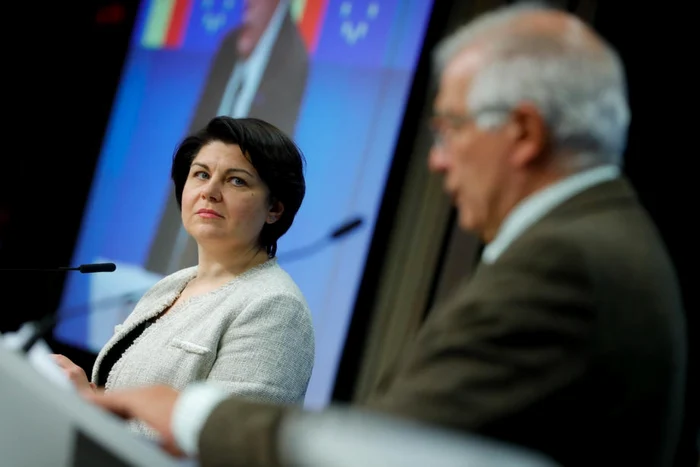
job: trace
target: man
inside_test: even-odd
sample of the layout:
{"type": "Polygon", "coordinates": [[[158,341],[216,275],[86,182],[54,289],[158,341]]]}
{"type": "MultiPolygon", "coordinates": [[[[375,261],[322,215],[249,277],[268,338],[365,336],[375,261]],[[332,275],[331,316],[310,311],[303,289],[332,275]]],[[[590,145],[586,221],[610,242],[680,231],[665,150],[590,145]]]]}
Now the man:
{"type": "MultiPolygon", "coordinates": [[[[433,124],[437,139],[430,155],[429,168],[444,175],[445,189],[457,206],[460,227],[477,232],[487,244],[475,276],[443,304],[431,312],[413,346],[366,404],[369,409],[488,436],[544,452],[565,466],[611,465],[660,466],[671,464],[681,422],[685,360],[683,312],[675,274],[658,233],[619,169],[629,120],[623,69],[617,55],[586,25],[566,13],[535,6],[513,6],[482,16],[449,38],[437,50],[440,79],[433,124]]],[[[125,416],[141,418],[154,425],[170,444],[192,454],[198,453],[202,465],[274,465],[279,461],[275,439],[278,427],[294,409],[224,397],[216,388],[201,385],[188,388],[181,394],[171,388],[155,387],[102,395],[95,402],[125,416]]]]}
{"type": "MultiPolygon", "coordinates": [[[[214,116],[227,115],[235,118],[248,117],[260,118],[273,124],[289,135],[293,135],[306,86],[309,64],[308,52],[289,10],[289,0],[245,0],[244,5],[242,24],[228,33],[224,38],[215,56],[189,130],[191,134],[204,127],[214,116]]],[[[180,214],[174,196],[169,196],[145,266],[148,271],[166,274],[197,264],[197,246],[181,227],[180,214]]]]}

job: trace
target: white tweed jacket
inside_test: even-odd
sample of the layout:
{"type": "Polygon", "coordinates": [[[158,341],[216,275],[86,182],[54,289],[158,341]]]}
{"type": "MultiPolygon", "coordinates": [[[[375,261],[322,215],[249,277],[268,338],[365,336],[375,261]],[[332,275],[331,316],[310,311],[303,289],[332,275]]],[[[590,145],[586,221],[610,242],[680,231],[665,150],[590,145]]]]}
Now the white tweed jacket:
{"type": "MultiPolygon", "coordinates": [[[[122,325],[117,326],[113,336],[99,353],[93,368],[92,381],[105,385],[106,390],[160,384],[166,384],[181,390],[191,382],[202,380],[213,381],[231,393],[264,401],[292,404],[303,402],[314,363],[315,343],[310,311],[304,297],[293,280],[277,263],[275,258],[247,271],[216,290],[179,302],[144,331],[124,352],[109,371],[106,381],[97,382],[101,367],[110,351],[138,325],[157,316],[174,302],[189,281],[196,276],[197,267],[184,269],[162,279],[145,294],[122,325]]],[[[151,435],[150,430],[138,423],[133,423],[135,430],[151,435]]]]}

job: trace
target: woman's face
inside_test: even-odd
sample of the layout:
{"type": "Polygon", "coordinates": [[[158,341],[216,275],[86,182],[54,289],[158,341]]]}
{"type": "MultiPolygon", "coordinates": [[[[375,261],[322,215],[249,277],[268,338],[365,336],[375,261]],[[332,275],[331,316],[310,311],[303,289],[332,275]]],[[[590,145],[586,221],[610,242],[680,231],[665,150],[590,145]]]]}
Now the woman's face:
{"type": "Polygon", "coordinates": [[[256,170],[243,154],[238,145],[215,141],[204,145],[192,162],[182,195],[182,222],[188,233],[193,236],[199,245],[210,245],[214,247],[231,249],[256,247],[261,230],[266,223],[274,223],[279,219],[283,209],[281,203],[271,204],[268,188],[258,175],[256,170]]]}

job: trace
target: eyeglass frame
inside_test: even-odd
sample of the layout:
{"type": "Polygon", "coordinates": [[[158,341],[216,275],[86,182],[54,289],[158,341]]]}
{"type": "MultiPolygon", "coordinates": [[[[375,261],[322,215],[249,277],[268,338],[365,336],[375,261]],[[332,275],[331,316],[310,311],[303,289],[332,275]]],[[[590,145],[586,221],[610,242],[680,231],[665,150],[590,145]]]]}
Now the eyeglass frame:
{"type": "Polygon", "coordinates": [[[513,109],[509,107],[501,106],[493,106],[484,108],[472,114],[458,115],[446,113],[444,114],[433,114],[430,118],[429,128],[432,138],[433,146],[442,148],[446,146],[446,142],[450,137],[440,127],[440,123],[448,123],[448,132],[454,135],[455,133],[474,122],[484,114],[495,113],[502,113],[509,114],[513,109]]]}

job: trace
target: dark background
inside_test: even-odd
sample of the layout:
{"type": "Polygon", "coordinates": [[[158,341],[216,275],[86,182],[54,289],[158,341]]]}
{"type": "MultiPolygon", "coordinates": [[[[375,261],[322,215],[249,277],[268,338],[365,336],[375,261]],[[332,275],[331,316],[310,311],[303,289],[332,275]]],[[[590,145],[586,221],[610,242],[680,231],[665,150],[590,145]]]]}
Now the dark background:
{"type": "MultiPolygon", "coordinates": [[[[118,83],[138,2],[134,0],[108,1],[77,1],[7,6],[6,24],[21,23],[20,33],[4,29],[3,80],[3,153],[0,189],[0,267],[53,267],[69,265],[113,98],[118,83]]],[[[692,224],[697,213],[696,126],[697,75],[691,66],[697,53],[688,46],[696,42],[688,2],[624,2],[604,0],[597,7],[594,26],[618,49],[627,68],[632,119],[625,170],[660,229],[677,268],[685,300],[690,341],[689,378],[686,429],[676,466],[697,466],[698,400],[698,294],[691,280],[698,255],[692,224]]],[[[60,274],[14,273],[0,271],[0,291],[3,297],[0,331],[14,331],[24,321],[34,320],[57,309],[64,277],[60,274]]],[[[349,399],[369,317],[358,311],[353,319],[335,393],[337,400],[349,399]]],[[[398,147],[409,145],[423,106],[429,61],[422,59],[398,147]]],[[[377,271],[392,222],[389,214],[398,201],[389,188],[368,263],[368,271],[377,271]]],[[[95,356],[48,339],[55,351],[66,355],[89,371],[95,356]]],[[[426,45],[429,49],[442,33],[448,1],[440,0],[426,45]]],[[[377,275],[370,273],[363,281],[357,309],[367,309],[373,298],[377,275]]],[[[388,188],[402,184],[404,165],[397,161],[388,188]]],[[[580,2],[568,2],[572,8],[580,2]]]]}
{"type": "MultiPolygon", "coordinates": [[[[106,1],[73,0],[8,6],[5,22],[26,24],[26,35],[3,29],[5,49],[3,94],[4,132],[2,182],[0,186],[0,267],[55,267],[67,265],[71,259],[113,99],[119,81],[138,4],[138,0],[106,1]]],[[[0,290],[4,299],[0,321],[0,331],[14,330],[23,322],[36,319],[56,309],[59,304],[64,276],[60,273],[0,272],[0,290]]],[[[91,368],[95,356],[47,339],[55,351],[64,353],[85,368],[91,368]]]]}

